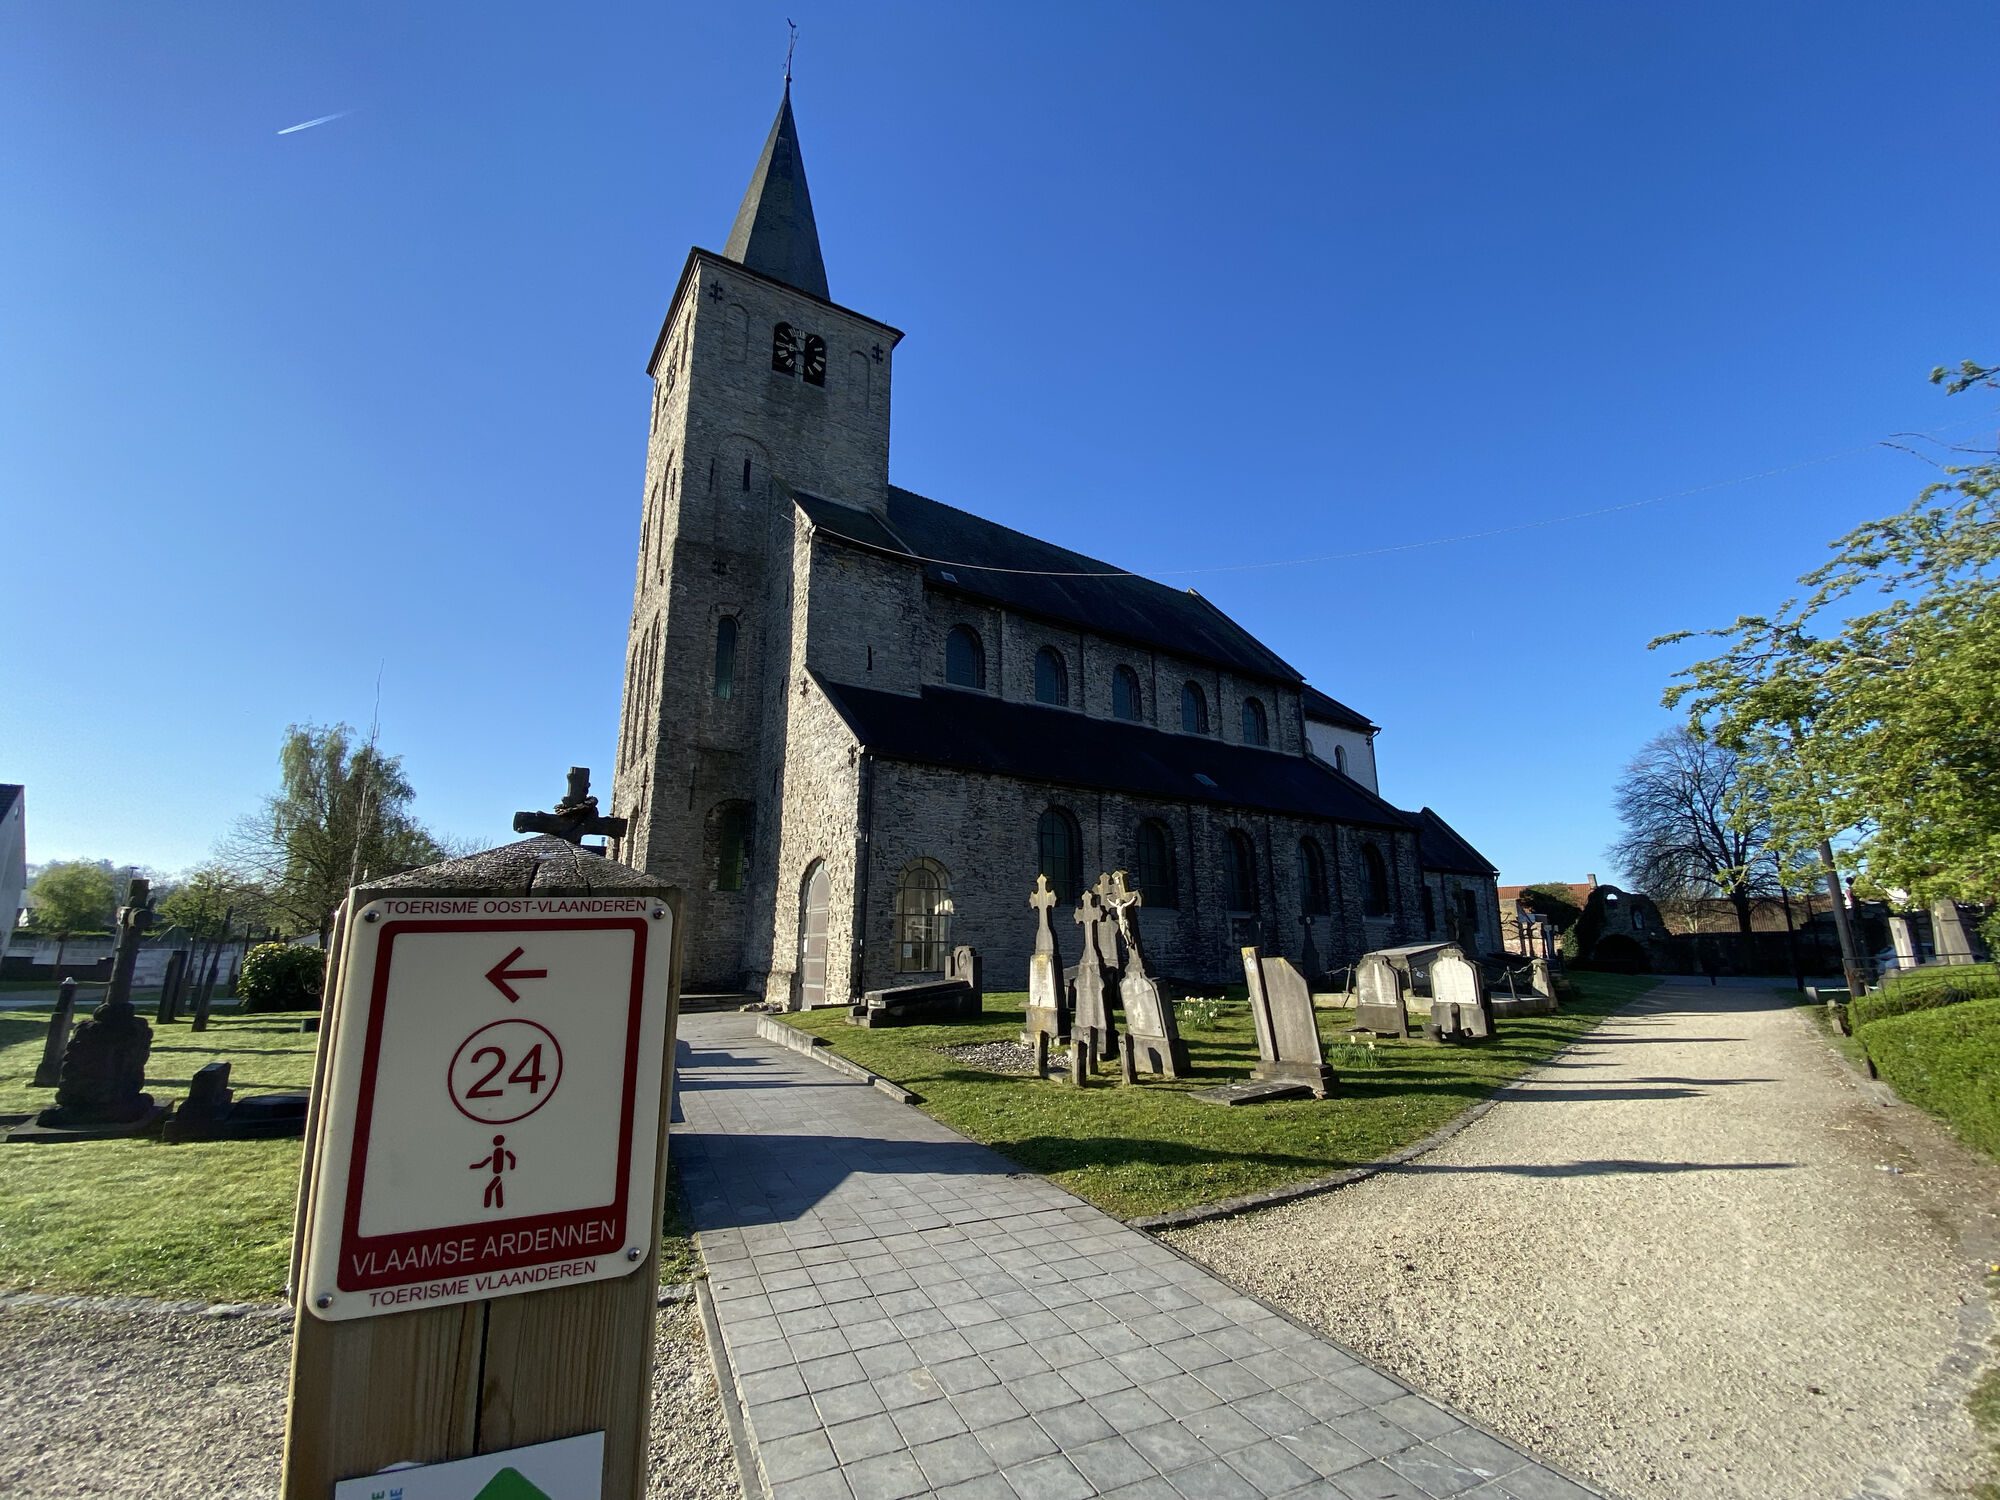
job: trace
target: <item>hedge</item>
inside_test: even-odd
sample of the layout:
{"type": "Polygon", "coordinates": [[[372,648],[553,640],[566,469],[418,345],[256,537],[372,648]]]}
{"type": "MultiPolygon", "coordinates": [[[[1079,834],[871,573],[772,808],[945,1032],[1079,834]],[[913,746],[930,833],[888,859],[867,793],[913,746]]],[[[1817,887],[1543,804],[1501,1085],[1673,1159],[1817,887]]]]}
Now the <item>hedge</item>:
{"type": "Polygon", "coordinates": [[[2000,997],[1968,1001],[1876,1020],[1858,1031],[1859,1038],[1878,1073],[1901,1097],[1943,1118],[1966,1143],[2000,1160],[2000,997]]]}
{"type": "Polygon", "coordinates": [[[1968,1000],[2000,998],[2000,964],[1934,965],[1890,977],[1879,989],[1849,1002],[1849,1025],[1855,1029],[1885,1018],[1956,1004],[1968,1000]]]}
{"type": "Polygon", "coordinates": [[[319,1010],[325,955],[319,948],[267,943],[254,946],[246,956],[238,982],[238,992],[247,1011],[319,1010]]]}

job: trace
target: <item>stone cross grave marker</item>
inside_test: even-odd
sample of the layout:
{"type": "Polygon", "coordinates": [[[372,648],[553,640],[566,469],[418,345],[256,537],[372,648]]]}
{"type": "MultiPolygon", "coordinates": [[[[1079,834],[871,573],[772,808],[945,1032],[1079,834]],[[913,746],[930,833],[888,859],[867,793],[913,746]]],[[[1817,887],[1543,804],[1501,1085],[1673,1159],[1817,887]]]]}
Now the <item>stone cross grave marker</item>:
{"type": "Polygon", "coordinates": [[[1100,890],[1095,888],[1084,890],[1072,918],[1083,930],[1083,951],[1077,967],[1072,1034],[1073,1043],[1087,1041],[1094,1064],[1115,1056],[1117,1033],[1112,1011],[1116,1003],[1116,974],[1103,961],[1104,940],[1109,939],[1115,956],[1116,938],[1100,890]]]}
{"type": "Polygon", "coordinates": [[[568,772],[566,794],[552,812],[522,811],[514,814],[513,827],[516,832],[552,835],[580,847],[584,837],[594,834],[623,839],[628,825],[628,819],[599,814],[597,798],[589,791],[589,768],[572,766],[568,772]]]}
{"type": "Polygon", "coordinates": [[[1132,1043],[1137,1067],[1160,1076],[1180,1079],[1190,1070],[1186,1043],[1179,1037],[1175,1012],[1147,971],[1136,912],[1143,904],[1142,894],[1128,888],[1126,872],[1119,869],[1100,882],[1101,899],[1126,950],[1125,966],[1116,986],[1123,1007],[1126,1033],[1132,1043]]]}
{"type": "Polygon", "coordinates": [[[1407,979],[1403,972],[1382,955],[1370,953],[1362,958],[1356,969],[1357,1001],[1355,1027],[1381,1035],[1408,1039],[1410,1033],[1406,1005],[1407,979]]]}
{"type": "Polygon", "coordinates": [[[1038,875],[1035,889],[1027,900],[1035,912],[1036,930],[1035,944],[1030,959],[1028,995],[1022,1042],[1033,1047],[1038,1034],[1053,1041],[1069,1034],[1070,1017],[1051,915],[1058,898],[1044,875],[1038,875]]]}
{"type": "Polygon", "coordinates": [[[1259,1045],[1260,1061],[1251,1075],[1254,1080],[1305,1084],[1318,1097],[1325,1098],[1337,1080],[1325,1063],[1310,990],[1304,976],[1282,957],[1263,957],[1256,947],[1243,947],[1241,953],[1259,1045]]]}
{"type": "Polygon", "coordinates": [[[140,940],[155,921],[148,880],[132,880],[125,905],[119,909],[111,978],[105,999],[70,1037],[60,1067],[55,1105],[39,1114],[35,1124],[43,1129],[92,1134],[131,1134],[149,1127],[163,1111],[142,1091],[153,1031],[137,1014],[130,996],[140,940]]]}

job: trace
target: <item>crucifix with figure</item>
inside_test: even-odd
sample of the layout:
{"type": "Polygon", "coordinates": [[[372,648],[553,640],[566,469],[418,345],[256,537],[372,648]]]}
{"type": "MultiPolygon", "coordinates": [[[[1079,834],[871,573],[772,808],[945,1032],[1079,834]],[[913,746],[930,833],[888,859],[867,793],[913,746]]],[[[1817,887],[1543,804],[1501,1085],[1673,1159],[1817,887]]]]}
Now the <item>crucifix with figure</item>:
{"type": "Polygon", "coordinates": [[[566,794],[551,812],[521,811],[514,814],[513,827],[515,832],[549,834],[580,847],[585,836],[600,835],[622,839],[626,833],[628,819],[599,814],[597,798],[589,792],[590,772],[586,767],[571,767],[568,773],[566,794]]]}

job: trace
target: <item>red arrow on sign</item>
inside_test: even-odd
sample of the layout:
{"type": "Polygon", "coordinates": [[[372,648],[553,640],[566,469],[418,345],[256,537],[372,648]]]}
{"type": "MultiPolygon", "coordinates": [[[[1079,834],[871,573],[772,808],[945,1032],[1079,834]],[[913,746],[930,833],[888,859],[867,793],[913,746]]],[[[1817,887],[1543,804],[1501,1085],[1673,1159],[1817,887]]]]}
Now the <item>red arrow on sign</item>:
{"type": "Polygon", "coordinates": [[[520,996],[508,981],[515,980],[538,979],[547,977],[547,969],[509,969],[509,965],[524,955],[524,949],[518,946],[486,972],[485,977],[511,1002],[518,1002],[520,996]]]}

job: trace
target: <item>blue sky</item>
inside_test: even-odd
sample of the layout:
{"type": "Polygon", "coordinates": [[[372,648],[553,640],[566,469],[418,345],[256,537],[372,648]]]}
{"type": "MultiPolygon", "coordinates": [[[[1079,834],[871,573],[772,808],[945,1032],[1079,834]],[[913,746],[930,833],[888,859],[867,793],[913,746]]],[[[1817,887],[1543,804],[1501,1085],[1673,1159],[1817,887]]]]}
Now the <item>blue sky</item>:
{"type": "Polygon", "coordinates": [[[857,6],[786,0],[786,6],[14,5],[0,15],[0,502],[4,517],[0,779],[28,783],[30,860],[85,856],[184,868],[275,785],[275,748],[288,722],[370,719],[416,783],[418,815],[451,836],[500,842],[515,808],[548,805],[571,762],[611,766],[641,488],[650,347],[689,244],[720,248],[776,103],[787,15],[801,24],[795,103],[835,299],[900,327],[892,476],[905,486],[1204,592],[1326,689],[1376,718],[1385,794],[1439,809],[1517,881],[1608,874],[1609,790],[1624,759],[1666,722],[1654,634],[1768,607],[1851,523],[1901,507],[1927,473],[1880,438],[1947,425],[1966,437],[1991,414],[1925,384],[1931,365],[1995,354],[2000,165],[1989,113],[2000,15],[1991,5],[857,6]],[[1479,540],[1379,551],[1671,495],[1659,504],[1479,540]]]}

